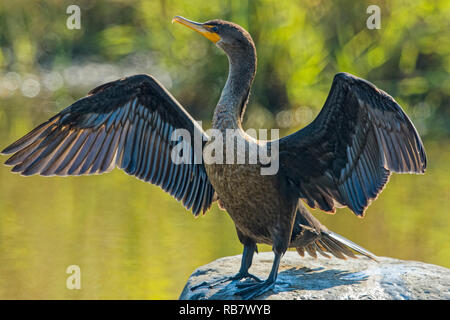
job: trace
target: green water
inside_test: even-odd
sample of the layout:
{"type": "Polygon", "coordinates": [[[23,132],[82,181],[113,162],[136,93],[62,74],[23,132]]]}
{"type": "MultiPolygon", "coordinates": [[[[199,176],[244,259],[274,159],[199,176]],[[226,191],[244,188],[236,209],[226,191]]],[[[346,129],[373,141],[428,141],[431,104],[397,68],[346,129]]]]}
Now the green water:
{"type": "MultiPolygon", "coordinates": [[[[0,165],[0,299],[177,299],[190,274],[199,266],[221,257],[241,253],[241,246],[236,237],[233,223],[226,213],[218,209],[216,203],[206,215],[196,219],[178,203],[158,188],[129,176],[118,169],[106,175],[62,178],[58,177],[47,178],[36,176],[26,178],[10,173],[9,168],[0,165]],[[67,290],[66,285],[68,265],[78,265],[81,270],[81,290],[67,290]]],[[[426,262],[450,267],[449,233],[450,227],[448,212],[450,205],[450,152],[447,141],[425,141],[429,165],[426,175],[394,175],[384,192],[369,208],[364,219],[357,218],[346,209],[340,209],[334,216],[315,211],[316,216],[332,230],[345,236],[378,255],[426,262]]],[[[2,101],[0,108],[0,147],[2,148],[49,117],[55,110],[35,107],[36,100],[16,101],[2,101]]],[[[266,245],[259,250],[271,250],[266,245]]]]}

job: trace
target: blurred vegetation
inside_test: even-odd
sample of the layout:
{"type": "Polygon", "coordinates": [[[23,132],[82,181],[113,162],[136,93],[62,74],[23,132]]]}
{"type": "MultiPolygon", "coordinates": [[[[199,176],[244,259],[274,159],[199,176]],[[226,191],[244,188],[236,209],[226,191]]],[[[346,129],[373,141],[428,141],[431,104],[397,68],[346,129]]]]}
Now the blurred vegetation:
{"type": "MultiPolygon", "coordinates": [[[[135,73],[150,73],[160,80],[196,119],[204,120],[206,129],[226,78],[228,67],[225,55],[208,41],[188,29],[169,23],[174,15],[181,15],[199,22],[219,18],[237,22],[251,33],[258,51],[258,70],[244,124],[246,128],[283,128],[283,135],[297,130],[310,122],[320,110],[327,96],[334,74],[343,71],[365,78],[393,96],[410,116],[424,140],[428,155],[429,168],[425,176],[394,176],[380,198],[370,207],[364,220],[357,219],[346,209],[333,216],[317,213],[317,217],[331,229],[353,240],[379,255],[418,260],[450,267],[449,237],[450,169],[450,105],[450,2],[443,0],[431,1],[327,1],[323,0],[295,1],[258,0],[252,1],[164,1],[123,0],[107,1],[31,1],[18,0],[0,2],[0,149],[80,97],[99,84],[135,73]],[[73,3],[81,7],[81,30],[68,30],[66,8],[73,3]],[[371,3],[381,7],[381,30],[368,30],[366,9],[371,3]]],[[[8,168],[0,167],[0,298],[177,298],[188,276],[197,266],[226,255],[239,254],[241,250],[231,220],[214,205],[212,212],[196,221],[175,201],[158,188],[133,179],[118,171],[98,177],[54,178],[31,177],[26,179],[10,174],[8,168]],[[65,288],[65,268],[72,263],[80,265],[82,272],[82,291],[70,291],[65,288]]]]}

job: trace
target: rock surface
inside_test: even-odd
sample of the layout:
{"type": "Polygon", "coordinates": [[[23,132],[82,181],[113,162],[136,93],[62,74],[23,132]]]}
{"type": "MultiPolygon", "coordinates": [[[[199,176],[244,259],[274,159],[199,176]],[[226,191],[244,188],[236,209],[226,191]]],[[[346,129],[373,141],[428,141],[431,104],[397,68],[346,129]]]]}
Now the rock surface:
{"type": "MultiPolygon", "coordinates": [[[[379,299],[450,299],[450,269],[434,265],[413,261],[406,261],[383,257],[378,257],[378,263],[361,256],[356,259],[341,260],[334,258],[328,259],[324,257],[313,258],[307,255],[303,258],[293,251],[288,251],[282,259],[276,284],[274,289],[257,298],[260,299],[275,299],[282,300],[305,299],[379,299]]],[[[184,300],[213,299],[235,300],[241,298],[234,294],[237,290],[235,282],[216,283],[236,273],[240,265],[241,255],[219,259],[197,269],[190,277],[179,299],[184,300]]],[[[262,279],[266,278],[270,272],[274,256],[270,251],[255,255],[250,272],[262,279]]]]}

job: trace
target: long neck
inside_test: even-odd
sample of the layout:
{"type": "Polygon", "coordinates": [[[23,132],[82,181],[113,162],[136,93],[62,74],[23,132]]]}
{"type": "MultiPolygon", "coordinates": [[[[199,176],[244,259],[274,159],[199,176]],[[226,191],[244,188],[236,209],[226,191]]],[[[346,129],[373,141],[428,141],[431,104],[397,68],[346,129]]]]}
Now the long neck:
{"type": "Polygon", "coordinates": [[[242,119],[248,99],[250,90],[256,71],[256,51],[253,45],[252,47],[232,52],[227,54],[229,61],[229,71],[228,78],[224,87],[219,101],[215,110],[212,124],[214,129],[232,129],[241,128],[242,119]]]}

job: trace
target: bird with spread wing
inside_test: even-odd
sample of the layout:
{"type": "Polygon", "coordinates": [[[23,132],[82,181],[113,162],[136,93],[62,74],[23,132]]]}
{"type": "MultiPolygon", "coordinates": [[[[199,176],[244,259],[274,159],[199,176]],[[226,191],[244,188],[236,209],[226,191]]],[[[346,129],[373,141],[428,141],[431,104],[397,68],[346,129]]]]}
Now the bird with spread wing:
{"type": "MultiPolygon", "coordinates": [[[[2,154],[12,154],[5,164],[13,167],[12,171],[25,175],[62,176],[98,174],[108,172],[117,166],[130,175],[159,186],[197,215],[208,210],[215,200],[227,211],[235,224],[238,237],[244,247],[241,266],[237,274],[221,281],[253,279],[239,284],[238,294],[247,299],[255,298],[274,287],[281,258],[288,248],[296,248],[301,256],[306,252],[315,257],[319,254],[328,257],[332,255],[338,258],[355,257],[353,250],[373,260],[374,255],[347,239],[327,229],[310,213],[304,203],[310,207],[333,213],[336,207],[347,207],[359,216],[363,216],[367,207],[382,191],[392,173],[425,173],[426,157],[422,142],[412,122],[393,98],[367,81],[346,73],[339,73],[334,78],[330,92],[320,113],[311,124],[292,134],[275,141],[264,141],[269,148],[277,144],[279,169],[274,175],[261,175],[262,163],[250,164],[206,163],[202,152],[212,141],[205,132],[180,104],[156,79],[149,75],[136,75],[101,85],[3,150],[2,154]],[[258,243],[271,244],[275,256],[271,273],[264,282],[248,272],[258,243]],[[178,142],[171,139],[174,130],[185,129],[191,136],[200,135],[203,144],[199,149],[187,143],[182,163],[174,162],[171,153],[178,142]]],[[[232,129],[238,133],[235,138],[249,149],[260,142],[247,135],[242,128],[242,119],[256,71],[256,49],[250,34],[237,24],[221,20],[198,23],[177,16],[173,20],[203,35],[226,53],[229,61],[229,75],[213,116],[212,127],[222,132],[232,129]]]]}

